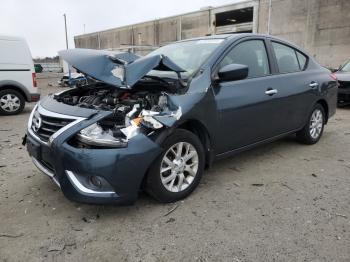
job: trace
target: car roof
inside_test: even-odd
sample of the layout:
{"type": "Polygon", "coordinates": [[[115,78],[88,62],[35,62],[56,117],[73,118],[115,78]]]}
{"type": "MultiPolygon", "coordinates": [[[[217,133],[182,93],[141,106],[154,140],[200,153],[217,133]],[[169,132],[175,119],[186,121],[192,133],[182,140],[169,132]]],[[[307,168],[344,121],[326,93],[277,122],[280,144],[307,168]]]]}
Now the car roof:
{"type": "Polygon", "coordinates": [[[21,41],[25,39],[22,37],[17,36],[3,35],[0,34],[0,40],[5,40],[16,41],[14,40],[21,41]]]}
{"type": "Polygon", "coordinates": [[[222,34],[212,35],[200,37],[190,38],[177,41],[177,42],[190,41],[196,40],[213,39],[224,39],[233,38],[237,38],[245,36],[249,36],[256,35],[258,34],[248,33],[239,33],[235,34],[222,34]]]}
{"type": "Polygon", "coordinates": [[[294,43],[290,42],[285,39],[281,38],[271,35],[266,34],[246,33],[233,33],[229,34],[223,34],[213,35],[201,37],[191,38],[178,41],[176,42],[190,41],[195,40],[214,39],[225,39],[230,40],[237,39],[245,37],[259,37],[270,38],[270,39],[279,41],[284,42],[298,49],[300,49],[300,47],[296,46],[294,43]]]}

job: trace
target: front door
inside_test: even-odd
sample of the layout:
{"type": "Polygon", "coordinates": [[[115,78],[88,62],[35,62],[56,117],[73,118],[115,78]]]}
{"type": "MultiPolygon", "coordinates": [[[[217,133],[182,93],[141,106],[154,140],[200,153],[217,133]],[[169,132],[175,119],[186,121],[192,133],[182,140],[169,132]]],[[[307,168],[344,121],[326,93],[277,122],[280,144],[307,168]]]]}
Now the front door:
{"type": "Polygon", "coordinates": [[[281,132],[281,128],[278,109],[277,107],[278,99],[273,99],[277,95],[274,77],[271,74],[265,43],[263,39],[255,39],[242,42],[233,47],[231,51],[227,54],[219,64],[219,68],[231,63],[247,65],[249,69],[248,78],[236,81],[221,82],[215,86],[213,88],[219,113],[219,140],[217,151],[219,154],[246,146],[254,143],[277,135],[281,132]]]}

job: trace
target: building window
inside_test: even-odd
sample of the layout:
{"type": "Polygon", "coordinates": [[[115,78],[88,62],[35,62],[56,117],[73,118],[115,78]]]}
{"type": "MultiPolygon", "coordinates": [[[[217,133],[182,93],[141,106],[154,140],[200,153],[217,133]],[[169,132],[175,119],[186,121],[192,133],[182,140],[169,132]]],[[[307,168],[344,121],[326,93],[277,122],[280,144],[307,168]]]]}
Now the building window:
{"type": "Polygon", "coordinates": [[[233,25],[243,23],[252,22],[253,20],[253,7],[249,7],[247,8],[239,9],[218,13],[215,16],[215,26],[218,27],[222,26],[233,25]]]}

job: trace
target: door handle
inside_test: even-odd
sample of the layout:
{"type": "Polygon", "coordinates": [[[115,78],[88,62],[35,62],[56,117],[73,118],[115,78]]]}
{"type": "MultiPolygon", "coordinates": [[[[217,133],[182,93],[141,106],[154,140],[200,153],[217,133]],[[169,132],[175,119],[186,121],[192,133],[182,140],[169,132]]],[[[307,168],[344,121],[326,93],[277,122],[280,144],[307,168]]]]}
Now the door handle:
{"type": "Polygon", "coordinates": [[[319,85],[317,82],[313,81],[309,84],[309,87],[313,88],[317,88],[319,85]]]}
{"type": "Polygon", "coordinates": [[[271,96],[278,93],[278,90],[277,89],[273,89],[269,88],[269,89],[265,91],[265,94],[271,96]]]}

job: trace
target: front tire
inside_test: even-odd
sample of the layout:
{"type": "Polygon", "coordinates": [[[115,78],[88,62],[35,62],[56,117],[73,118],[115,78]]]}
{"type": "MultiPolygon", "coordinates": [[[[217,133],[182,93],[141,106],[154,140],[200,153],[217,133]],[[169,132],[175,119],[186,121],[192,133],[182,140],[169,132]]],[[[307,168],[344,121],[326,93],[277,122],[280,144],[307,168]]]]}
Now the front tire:
{"type": "Polygon", "coordinates": [[[0,114],[3,115],[13,115],[21,113],[23,111],[25,104],[25,100],[23,96],[18,91],[11,89],[0,90],[0,114]]]}
{"type": "Polygon", "coordinates": [[[325,113],[324,109],[320,104],[316,104],[313,109],[304,128],[296,133],[298,140],[303,143],[309,145],[317,143],[321,137],[323,133],[326,118],[325,117],[325,113]]]}
{"type": "Polygon", "coordinates": [[[151,166],[147,175],[146,182],[146,191],[158,201],[166,203],[178,201],[188,196],[198,186],[204,170],[204,160],[205,156],[202,144],[198,137],[191,132],[181,129],[176,129],[162,144],[163,152],[155,161],[151,166]]]}

